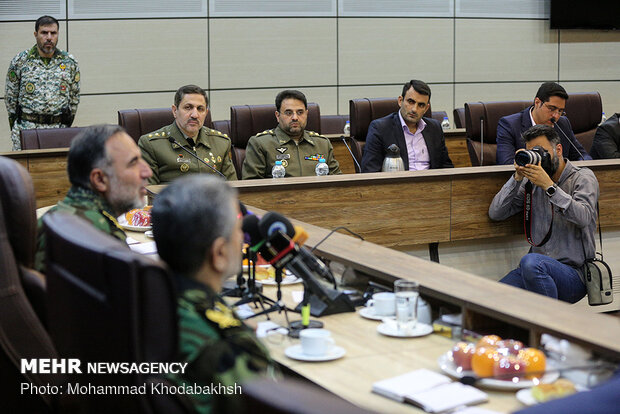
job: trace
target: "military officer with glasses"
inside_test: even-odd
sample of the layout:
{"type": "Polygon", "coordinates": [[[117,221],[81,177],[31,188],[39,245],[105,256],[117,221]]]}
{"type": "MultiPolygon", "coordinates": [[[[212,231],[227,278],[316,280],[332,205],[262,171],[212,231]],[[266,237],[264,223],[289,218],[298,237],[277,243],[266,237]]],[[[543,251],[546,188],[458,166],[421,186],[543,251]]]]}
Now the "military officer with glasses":
{"type": "Polygon", "coordinates": [[[279,124],[273,129],[267,130],[254,136],[249,139],[246,150],[246,156],[242,169],[242,179],[271,178],[271,171],[277,160],[281,161],[286,171],[286,177],[313,176],[319,159],[324,158],[329,168],[329,174],[341,174],[338,161],[334,157],[332,144],[329,139],[315,132],[305,130],[308,116],[307,100],[304,94],[295,90],[286,90],[279,93],[276,98],[276,117],[279,124]]]}
{"type": "Polygon", "coordinates": [[[565,156],[571,161],[584,160],[591,160],[592,158],[575,137],[565,111],[567,101],[569,97],[565,89],[556,82],[545,82],[538,89],[533,105],[518,113],[503,117],[499,121],[497,128],[497,164],[513,164],[515,151],[526,146],[522,134],[532,126],[542,124],[553,126],[560,137],[565,156]]]}

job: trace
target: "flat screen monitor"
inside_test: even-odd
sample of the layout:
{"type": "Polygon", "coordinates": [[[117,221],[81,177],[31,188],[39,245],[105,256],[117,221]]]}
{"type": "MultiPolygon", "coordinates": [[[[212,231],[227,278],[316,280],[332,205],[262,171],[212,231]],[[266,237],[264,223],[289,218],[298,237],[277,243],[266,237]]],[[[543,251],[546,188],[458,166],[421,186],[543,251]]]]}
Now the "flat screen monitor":
{"type": "Polygon", "coordinates": [[[550,25],[551,29],[585,29],[608,30],[620,30],[620,0],[592,0],[588,1],[578,0],[551,0],[550,19],[550,25]]]}

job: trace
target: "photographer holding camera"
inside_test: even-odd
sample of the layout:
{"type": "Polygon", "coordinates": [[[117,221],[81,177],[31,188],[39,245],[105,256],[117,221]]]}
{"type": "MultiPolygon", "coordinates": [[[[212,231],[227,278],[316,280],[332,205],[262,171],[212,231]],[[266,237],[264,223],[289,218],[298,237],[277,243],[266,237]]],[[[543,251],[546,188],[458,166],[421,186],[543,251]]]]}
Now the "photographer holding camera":
{"type": "Polygon", "coordinates": [[[582,268],[586,259],[594,257],[595,247],[596,206],[599,192],[597,179],[590,169],[577,167],[563,157],[563,149],[558,135],[550,125],[535,125],[522,134],[527,149],[519,149],[515,154],[515,172],[496,195],[489,208],[489,215],[492,220],[503,220],[523,210],[527,240],[532,246],[527,254],[522,258],[518,267],[506,275],[500,282],[572,303],[578,302],[586,293],[582,268]]]}

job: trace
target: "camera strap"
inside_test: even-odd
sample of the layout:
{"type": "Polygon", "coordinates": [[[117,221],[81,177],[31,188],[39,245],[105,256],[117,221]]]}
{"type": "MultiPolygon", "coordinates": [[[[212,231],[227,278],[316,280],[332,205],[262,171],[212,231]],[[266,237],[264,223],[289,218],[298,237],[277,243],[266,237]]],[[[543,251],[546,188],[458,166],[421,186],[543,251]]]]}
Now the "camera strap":
{"type": "Polygon", "coordinates": [[[532,239],[531,233],[532,217],[532,193],[533,187],[532,183],[528,181],[525,184],[524,211],[524,228],[527,240],[529,244],[535,247],[539,247],[544,245],[551,238],[552,232],[554,213],[553,205],[551,203],[551,210],[552,216],[550,225],[547,234],[539,244],[535,244],[532,239]]]}

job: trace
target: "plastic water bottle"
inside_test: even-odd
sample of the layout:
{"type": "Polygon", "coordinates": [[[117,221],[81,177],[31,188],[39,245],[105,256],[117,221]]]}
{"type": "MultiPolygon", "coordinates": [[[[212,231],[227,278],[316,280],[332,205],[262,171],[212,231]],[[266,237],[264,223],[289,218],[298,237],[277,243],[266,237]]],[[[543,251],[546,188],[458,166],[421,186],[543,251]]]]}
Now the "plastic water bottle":
{"type": "Polygon", "coordinates": [[[275,164],[272,169],[272,176],[274,179],[277,178],[281,178],[285,177],[286,172],[281,160],[279,160],[275,162],[275,164]]]}
{"type": "Polygon", "coordinates": [[[441,126],[444,131],[450,129],[450,123],[448,117],[444,117],[442,123],[441,121],[441,126]]]}
{"type": "Polygon", "coordinates": [[[604,112],[603,111],[602,116],[601,123],[599,125],[603,123],[607,120],[607,118],[604,112]]]}
{"type": "Polygon", "coordinates": [[[329,168],[324,158],[320,158],[315,168],[315,172],[317,176],[324,176],[329,174],[329,168]]]}
{"type": "Polygon", "coordinates": [[[350,135],[350,121],[346,121],[343,132],[344,132],[344,135],[350,135]]]}

